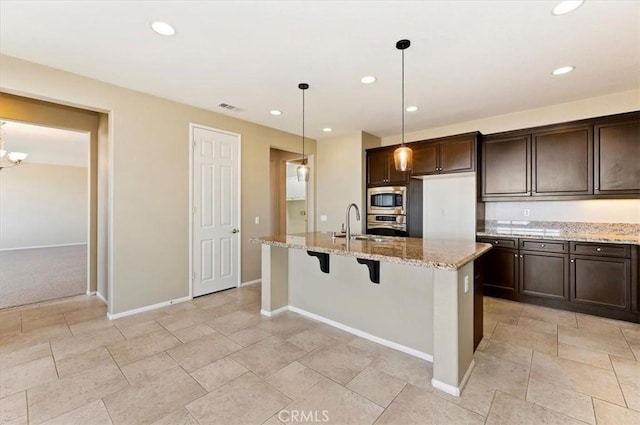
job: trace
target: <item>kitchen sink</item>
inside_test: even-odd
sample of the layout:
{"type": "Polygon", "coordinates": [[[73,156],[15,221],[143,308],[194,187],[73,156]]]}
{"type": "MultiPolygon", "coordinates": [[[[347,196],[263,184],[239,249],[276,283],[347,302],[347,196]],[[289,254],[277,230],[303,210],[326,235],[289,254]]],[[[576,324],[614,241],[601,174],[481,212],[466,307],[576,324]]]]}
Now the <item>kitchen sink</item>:
{"type": "MultiPolygon", "coordinates": [[[[352,235],[351,238],[353,240],[357,240],[375,242],[386,242],[390,239],[382,236],[365,234],[363,235],[352,235]]],[[[335,233],[337,234],[331,236],[337,238],[346,238],[346,234],[342,233],[335,233]]]]}

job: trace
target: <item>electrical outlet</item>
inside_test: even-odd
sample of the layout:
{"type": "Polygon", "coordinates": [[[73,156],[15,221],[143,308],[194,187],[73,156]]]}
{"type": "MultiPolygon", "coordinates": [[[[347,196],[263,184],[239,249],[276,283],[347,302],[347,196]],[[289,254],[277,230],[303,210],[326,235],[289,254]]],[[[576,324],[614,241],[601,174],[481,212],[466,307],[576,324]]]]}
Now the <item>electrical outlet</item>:
{"type": "Polygon", "coordinates": [[[529,217],[530,215],[530,209],[526,208],[524,210],[524,217],[529,217]]]}
{"type": "Polygon", "coordinates": [[[254,220],[255,224],[259,224],[260,222],[260,217],[258,216],[256,216],[254,220]]]}
{"type": "Polygon", "coordinates": [[[469,291],[469,277],[467,274],[464,278],[464,293],[468,293],[469,291]]]}
{"type": "Polygon", "coordinates": [[[327,220],[327,216],[325,215],[321,215],[320,217],[320,221],[322,222],[326,222],[327,220]]]}

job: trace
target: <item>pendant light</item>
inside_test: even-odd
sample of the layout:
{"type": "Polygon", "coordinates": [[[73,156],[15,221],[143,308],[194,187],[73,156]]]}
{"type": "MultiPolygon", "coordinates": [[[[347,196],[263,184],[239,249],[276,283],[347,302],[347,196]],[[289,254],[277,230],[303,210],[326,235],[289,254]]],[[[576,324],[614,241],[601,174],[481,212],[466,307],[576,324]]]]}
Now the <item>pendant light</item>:
{"type": "Polygon", "coordinates": [[[301,165],[297,167],[297,177],[299,182],[308,182],[309,178],[310,169],[306,161],[304,148],[305,142],[305,128],[304,124],[305,106],[305,97],[304,93],[310,86],[306,83],[299,83],[298,88],[302,90],[302,161],[301,165]]]}
{"type": "Polygon", "coordinates": [[[410,171],[412,168],[412,149],[405,145],[404,140],[404,116],[405,112],[404,85],[404,52],[410,45],[410,40],[403,39],[398,41],[396,44],[396,48],[402,51],[402,127],[401,146],[394,150],[394,159],[395,169],[398,171],[410,171]]]}

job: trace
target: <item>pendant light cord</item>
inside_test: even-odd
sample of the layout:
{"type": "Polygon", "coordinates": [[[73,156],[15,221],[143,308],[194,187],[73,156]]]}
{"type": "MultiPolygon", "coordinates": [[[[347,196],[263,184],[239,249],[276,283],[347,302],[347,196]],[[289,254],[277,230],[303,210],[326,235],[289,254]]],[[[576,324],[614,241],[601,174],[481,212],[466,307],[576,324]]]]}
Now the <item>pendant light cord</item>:
{"type": "Polygon", "coordinates": [[[404,115],[405,109],[404,105],[405,103],[405,87],[404,89],[405,81],[404,59],[404,48],[402,51],[402,140],[401,145],[404,146],[405,134],[405,113],[404,115]]]}
{"type": "Polygon", "coordinates": [[[302,151],[303,157],[302,162],[303,166],[306,162],[305,161],[305,148],[304,150],[305,144],[305,95],[305,91],[303,88],[302,93],[303,94],[302,101],[302,125],[303,149],[303,153],[302,151]]]}

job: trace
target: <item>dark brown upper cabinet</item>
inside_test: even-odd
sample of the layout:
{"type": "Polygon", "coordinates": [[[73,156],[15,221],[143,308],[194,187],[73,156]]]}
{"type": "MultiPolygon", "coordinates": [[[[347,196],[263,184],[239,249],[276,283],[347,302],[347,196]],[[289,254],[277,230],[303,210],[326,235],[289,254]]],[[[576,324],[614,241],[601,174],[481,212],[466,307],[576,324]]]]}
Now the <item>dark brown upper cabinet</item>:
{"type": "Polygon", "coordinates": [[[532,200],[592,199],[603,198],[640,198],[640,111],[628,113],[500,133],[484,136],[480,148],[479,174],[480,196],[484,201],[513,201],[525,198],[532,200]]]}
{"type": "Polygon", "coordinates": [[[584,126],[565,128],[533,133],[531,138],[532,146],[532,196],[547,196],[588,195],[593,194],[593,131],[591,126],[584,126]]]}
{"type": "Polygon", "coordinates": [[[477,141],[479,137],[479,132],[472,133],[410,143],[409,145],[413,151],[413,164],[412,175],[415,176],[437,174],[470,172],[475,170],[477,141]]]}
{"type": "Polygon", "coordinates": [[[594,128],[594,194],[599,195],[640,195],[640,114],[630,116],[626,115],[620,120],[612,122],[597,124],[594,128]]]}
{"type": "Polygon", "coordinates": [[[494,136],[486,136],[483,140],[481,152],[481,193],[483,198],[502,197],[521,197],[530,196],[531,192],[530,169],[531,144],[529,135],[496,135],[494,136]]]}
{"type": "Polygon", "coordinates": [[[393,153],[397,146],[378,148],[367,150],[367,184],[370,186],[395,185],[404,185],[408,183],[409,172],[404,172],[396,171],[393,158],[393,153]]]}

